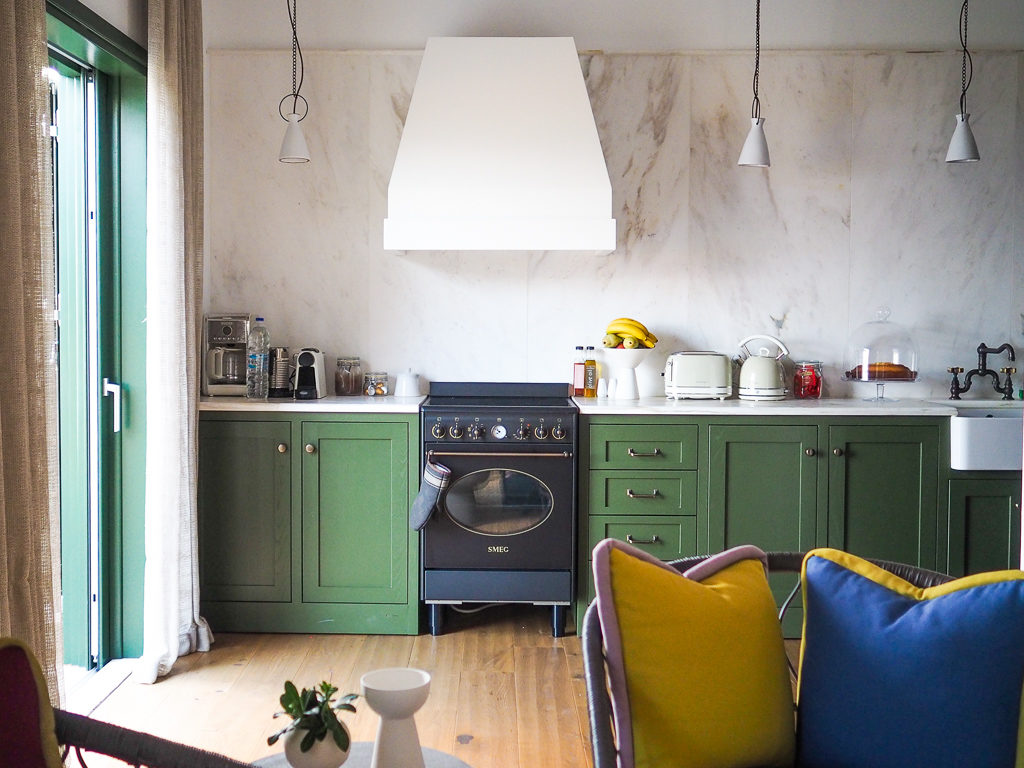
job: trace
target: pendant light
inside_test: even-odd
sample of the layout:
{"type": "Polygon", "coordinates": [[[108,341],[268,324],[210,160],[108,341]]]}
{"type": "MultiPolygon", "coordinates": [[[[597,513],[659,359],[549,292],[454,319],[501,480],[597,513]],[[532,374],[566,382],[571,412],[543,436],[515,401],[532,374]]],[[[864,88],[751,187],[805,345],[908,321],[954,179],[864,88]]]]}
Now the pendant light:
{"type": "Polygon", "coordinates": [[[759,75],[760,40],[760,0],[756,0],[755,35],[755,63],[753,79],[753,98],[751,110],[751,127],[745,141],[737,165],[751,167],[770,167],[770,156],[763,127],[765,120],[760,115],[760,104],[758,95],[759,75]]]}
{"type": "Polygon", "coordinates": [[[966,106],[966,94],[973,76],[973,64],[967,45],[968,5],[968,0],[964,0],[961,8],[959,28],[960,39],[962,47],[962,86],[959,105],[960,113],[955,116],[956,126],[947,151],[946,161],[951,163],[972,162],[980,160],[980,154],[969,123],[969,116],[966,106]]]}
{"type": "Polygon", "coordinates": [[[305,138],[299,123],[308,115],[308,102],[300,94],[304,73],[303,59],[297,37],[297,0],[285,0],[288,12],[292,33],[292,88],[291,93],[283,97],[279,105],[279,114],[288,123],[279,153],[279,161],[286,163],[302,163],[309,162],[310,158],[305,138]],[[286,115],[284,111],[285,103],[291,99],[290,112],[286,115]],[[300,99],[303,105],[301,116],[298,106],[300,99]]]}

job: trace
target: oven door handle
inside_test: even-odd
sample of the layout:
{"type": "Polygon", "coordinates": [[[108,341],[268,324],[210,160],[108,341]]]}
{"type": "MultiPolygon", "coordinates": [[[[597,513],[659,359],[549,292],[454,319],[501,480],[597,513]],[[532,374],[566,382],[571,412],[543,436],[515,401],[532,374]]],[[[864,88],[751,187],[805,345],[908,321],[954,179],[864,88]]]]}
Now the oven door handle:
{"type": "Polygon", "coordinates": [[[447,456],[456,457],[516,458],[525,458],[529,457],[544,458],[572,458],[572,451],[556,452],[485,452],[463,451],[440,451],[428,450],[427,455],[428,459],[432,457],[443,457],[447,456]]]}

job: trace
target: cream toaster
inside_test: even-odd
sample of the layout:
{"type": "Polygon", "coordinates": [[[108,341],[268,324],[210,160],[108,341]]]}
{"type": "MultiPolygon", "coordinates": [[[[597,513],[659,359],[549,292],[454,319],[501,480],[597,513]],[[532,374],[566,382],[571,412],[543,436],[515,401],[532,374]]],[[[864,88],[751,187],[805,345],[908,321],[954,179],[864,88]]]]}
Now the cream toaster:
{"type": "Polygon", "coordinates": [[[732,396],[732,363],[728,355],[712,352],[687,351],[672,353],[667,359],[664,373],[666,397],[672,399],[724,399],[732,396]]]}

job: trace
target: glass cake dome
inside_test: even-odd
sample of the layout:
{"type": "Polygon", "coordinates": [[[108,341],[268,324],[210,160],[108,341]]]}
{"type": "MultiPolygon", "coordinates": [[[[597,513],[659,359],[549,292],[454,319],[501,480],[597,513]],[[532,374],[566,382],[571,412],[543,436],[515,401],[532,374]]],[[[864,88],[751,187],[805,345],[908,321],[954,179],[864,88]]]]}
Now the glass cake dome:
{"type": "Polygon", "coordinates": [[[878,386],[876,399],[884,399],[882,387],[888,382],[914,382],[918,375],[916,346],[908,330],[902,326],[889,320],[890,309],[883,307],[877,310],[876,319],[863,324],[853,331],[848,340],[844,362],[844,381],[875,382],[878,386]]]}

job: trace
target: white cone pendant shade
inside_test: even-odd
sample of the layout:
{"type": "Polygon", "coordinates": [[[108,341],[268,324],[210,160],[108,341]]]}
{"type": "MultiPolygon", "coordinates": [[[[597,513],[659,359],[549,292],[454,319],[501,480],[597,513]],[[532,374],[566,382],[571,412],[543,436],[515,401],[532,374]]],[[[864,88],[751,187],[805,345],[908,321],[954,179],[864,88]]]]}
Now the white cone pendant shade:
{"type": "Polygon", "coordinates": [[[955,115],[956,124],[955,129],[949,145],[946,157],[946,162],[974,162],[980,160],[980,154],[972,131],[969,124],[969,114],[959,114],[955,115]]]}
{"type": "Polygon", "coordinates": [[[770,158],[766,138],[763,127],[765,118],[751,118],[751,127],[743,146],[738,162],[738,166],[765,167],[771,167],[770,158]]]}
{"type": "Polygon", "coordinates": [[[299,123],[299,116],[293,112],[287,116],[288,123],[279,154],[279,161],[287,163],[298,163],[309,162],[310,157],[306,141],[299,123]]]}

